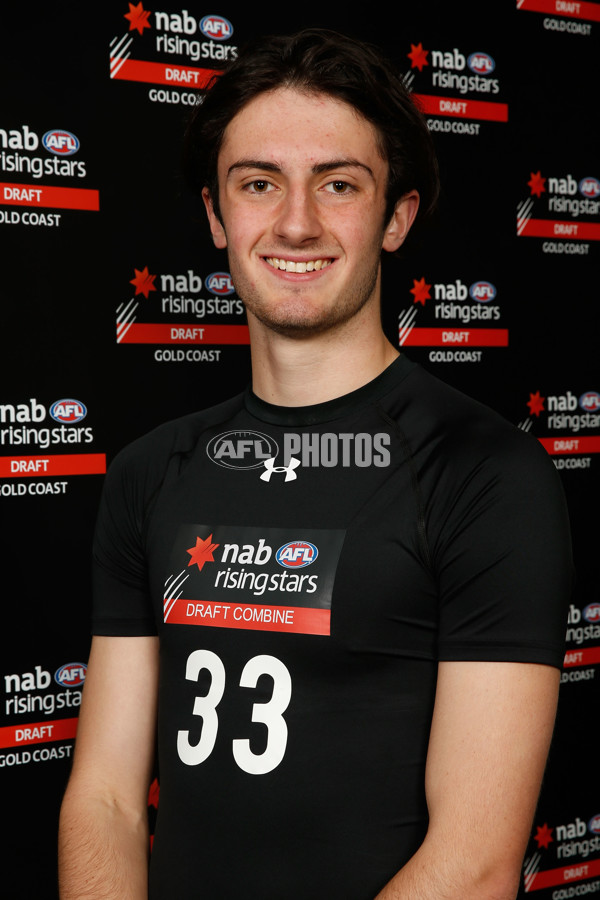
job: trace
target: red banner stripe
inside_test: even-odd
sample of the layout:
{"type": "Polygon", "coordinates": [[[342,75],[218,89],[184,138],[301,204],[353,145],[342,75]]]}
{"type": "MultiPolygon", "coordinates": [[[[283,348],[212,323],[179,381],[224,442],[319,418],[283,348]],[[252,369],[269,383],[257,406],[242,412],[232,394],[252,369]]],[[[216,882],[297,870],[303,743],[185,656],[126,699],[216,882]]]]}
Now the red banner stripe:
{"type": "Polygon", "coordinates": [[[77,729],[78,718],[74,718],[6,726],[0,728],[0,747],[4,748],[59,741],[75,738],[77,729]]]}
{"type": "Polygon", "coordinates": [[[0,204],[36,207],[72,209],[99,211],[99,191],[92,189],[46,186],[48,185],[15,184],[0,182],[0,204]]]}
{"type": "Polygon", "coordinates": [[[204,601],[200,602],[178,598],[169,609],[167,601],[166,624],[205,626],[322,635],[330,635],[330,610],[312,608],[204,601]]]}
{"type": "Polygon", "coordinates": [[[570,435],[558,437],[542,437],[538,439],[550,455],[560,455],[565,454],[570,455],[592,453],[596,453],[600,452],[600,436],[592,436],[574,437],[570,435]]]}
{"type": "Polygon", "coordinates": [[[117,342],[127,344],[213,344],[217,345],[228,344],[250,344],[248,325],[179,325],[155,323],[134,323],[127,329],[127,325],[117,326],[117,342]]]}
{"type": "Polygon", "coordinates": [[[47,456],[12,456],[0,457],[0,477],[4,478],[41,477],[48,477],[70,475],[104,474],[106,470],[106,454],[102,453],[95,454],[66,454],[47,456]]]}
{"type": "Polygon", "coordinates": [[[404,346],[432,346],[457,347],[500,346],[504,347],[508,346],[509,334],[507,329],[463,328],[424,328],[414,327],[404,341],[404,346]]]}
{"type": "Polygon", "coordinates": [[[519,232],[521,236],[559,238],[565,240],[600,240],[600,223],[558,221],[546,219],[528,219],[521,228],[518,223],[519,232]]]}
{"type": "Polygon", "coordinates": [[[600,874],[600,859],[578,862],[567,866],[539,872],[527,878],[524,891],[529,892],[546,888],[558,885],[563,885],[591,878],[600,874]]]}
{"type": "Polygon", "coordinates": [[[600,663],[600,647],[589,647],[575,650],[570,650],[566,652],[563,664],[564,668],[593,665],[600,663]]]}
{"type": "Polygon", "coordinates": [[[565,17],[570,17],[595,21],[600,21],[600,4],[589,2],[585,0],[552,0],[517,0],[517,8],[521,10],[525,10],[552,14],[565,17]]]}
{"type": "Polygon", "coordinates": [[[508,105],[504,103],[474,100],[469,100],[462,98],[434,96],[432,95],[412,94],[421,109],[425,114],[473,119],[490,120],[508,122],[508,105]]]}
{"type": "Polygon", "coordinates": [[[183,66],[132,59],[127,59],[120,64],[115,60],[110,66],[116,71],[110,77],[119,80],[124,80],[174,86],[178,88],[185,87],[189,89],[200,90],[206,88],[212,77],[221,74],[219,70],[183,66]]]}

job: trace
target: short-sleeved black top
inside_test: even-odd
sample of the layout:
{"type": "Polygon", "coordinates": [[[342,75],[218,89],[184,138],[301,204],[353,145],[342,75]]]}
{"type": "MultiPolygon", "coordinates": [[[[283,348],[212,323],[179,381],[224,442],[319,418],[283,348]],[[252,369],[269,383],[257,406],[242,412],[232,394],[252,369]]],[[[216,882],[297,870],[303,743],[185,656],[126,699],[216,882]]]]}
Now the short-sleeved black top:
{"type": "Polygon", "coordinates": [[[255,898],[259,900],[370,900],[417,849],[428,827],[423,777],[439,660],[515,661],[561,666],[571,572],[570,546],[564,497],[553,464],[537,441],[401,356],[374,381],[344,397],[310,407],[282,408],[262,402],[250,390],[228,402],[162,426],[123,450],[109,470],[96,531],[94,633],[109,635],[160,635],[161,657],[158,740],[161,794],[151,864],[150,897],[156,900],[255,898]]]}

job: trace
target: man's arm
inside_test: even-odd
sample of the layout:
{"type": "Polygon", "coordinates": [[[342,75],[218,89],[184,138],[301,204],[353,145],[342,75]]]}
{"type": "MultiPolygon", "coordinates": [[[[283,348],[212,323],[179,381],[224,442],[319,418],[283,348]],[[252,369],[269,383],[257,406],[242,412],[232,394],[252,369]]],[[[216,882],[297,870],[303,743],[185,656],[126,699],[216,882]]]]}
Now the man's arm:
{"type": "Polygon", "coordinates": [[[522,862],[530,833],[554,724],[560,672],[544,665],[490,662],[444,662],[439,665],[437,692],[426,767],[426,791],[430,820],[427,836],[416,854],[378,894],[376,900],[514,900],[518,891],[522,862]]]}
{"type": "Polygon", "coordinates": [[[158,667],[158,639],[154,637],[94,637],[84,689],[72,772],[61,809],[59,843],[59,879],[61,900],[147,900],[147,863],[148,857],[147,796],[154,754],[158,667]]]}

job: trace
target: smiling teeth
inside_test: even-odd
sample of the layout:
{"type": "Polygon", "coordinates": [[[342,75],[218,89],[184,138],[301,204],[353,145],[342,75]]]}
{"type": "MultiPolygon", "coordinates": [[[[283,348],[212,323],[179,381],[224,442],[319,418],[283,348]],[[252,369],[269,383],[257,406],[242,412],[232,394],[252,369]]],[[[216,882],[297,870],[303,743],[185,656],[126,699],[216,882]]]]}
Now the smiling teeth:
{"type": "Polygon", "coordinates": [[[299,262],[271,257],[266,259],[268,264],[275,268],[283,271],[299,273],[318,271],[330,265],[331,259],[319,259],[299,262]]]}

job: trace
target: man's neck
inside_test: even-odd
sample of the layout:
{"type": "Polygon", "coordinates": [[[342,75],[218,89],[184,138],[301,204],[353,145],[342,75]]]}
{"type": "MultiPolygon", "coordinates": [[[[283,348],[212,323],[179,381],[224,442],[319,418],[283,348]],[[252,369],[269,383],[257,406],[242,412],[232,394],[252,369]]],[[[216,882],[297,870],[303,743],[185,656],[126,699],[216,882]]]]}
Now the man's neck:
{"type": "Polygon", "coordinates": [[[399,354],[385,336],[378,322],[372,325],[367,322],[355,321],[341,332],[319,334],[302,338],[285,336],[270,331],[249,316],[252,353],[252,385],[254,393],[263,400],[275,405],[293,407],[306,406],[324,402],[347,394],[370,382],[394,361],[399,354]]]}

